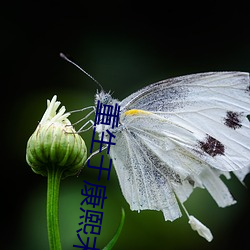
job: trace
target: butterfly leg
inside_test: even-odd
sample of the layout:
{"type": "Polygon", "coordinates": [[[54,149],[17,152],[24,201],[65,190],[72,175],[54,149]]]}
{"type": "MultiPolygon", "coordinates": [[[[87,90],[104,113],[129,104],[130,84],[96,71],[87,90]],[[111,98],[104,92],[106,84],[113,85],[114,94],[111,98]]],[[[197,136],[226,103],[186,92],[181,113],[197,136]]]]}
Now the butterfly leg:
{"type": "Polygon", "coordinates": [[[97,150],[92,153],[91,154],[86,160],[80,170],[78,171],[77,176],[77,178],[80,174],[82,169],[90,159],[94,156],[104,150],[109,146],[107,145],[103,146],[100,152],[100,149],[97,150]]]}
{"type": "MultiPolygon", "coordinates": [[[[72,125],[74,126],[82,122],[92,115],[95,111],[95,107],[94,106],[90,106],[90,107],[83,108],[78,110],[71,111],[70,113],[82,112],[86,110],[90,109],[90,112],[88,113],[82,118],[73,124],[72,125]]],[[[94,123],[92,120],[89,120],[81,126],[78,130],[77,133],[79,133],[87,131],[93,127],[94,123]],[[92,124],[87,128],[85,130],[85,127],[89,124],[92,124]]]]}
{"type": "Polygon", "coordinates": [[[81,126],[78,130],[77,133],[80,133],[85,132],[92,128],[94,126],[94,122],[91,120],[89,120],[81,126]],[[88,124],[91,124],[89,127],[85,128],[88,124]]]}

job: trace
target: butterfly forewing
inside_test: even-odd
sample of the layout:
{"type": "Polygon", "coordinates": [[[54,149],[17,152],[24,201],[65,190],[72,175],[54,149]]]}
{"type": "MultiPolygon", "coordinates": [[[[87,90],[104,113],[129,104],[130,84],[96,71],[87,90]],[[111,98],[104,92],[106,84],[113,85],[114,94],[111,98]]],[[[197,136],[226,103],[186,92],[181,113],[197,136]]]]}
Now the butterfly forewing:
{"type": "MultiPolygon", "coordinates": [[[[193,154],[199,154],[201,159],[217,169],[228,171],[238,170],[249,166],[250,144],[250,132],[249,123],[247,116],[250,111],[249,78],[247,73],[235,72],[220,72],[216,73],[207,73],[191,75],[170,79],[150,85],[126,98],[121,103],[123,110],[137,109],[149,111],[162,117],[176,126],[180,127],[184,130],[192,132],[195,138],[193,142],[193,154]]],[[[176,131],[175,137],[180,139],[184,138],[176,131]]]]}

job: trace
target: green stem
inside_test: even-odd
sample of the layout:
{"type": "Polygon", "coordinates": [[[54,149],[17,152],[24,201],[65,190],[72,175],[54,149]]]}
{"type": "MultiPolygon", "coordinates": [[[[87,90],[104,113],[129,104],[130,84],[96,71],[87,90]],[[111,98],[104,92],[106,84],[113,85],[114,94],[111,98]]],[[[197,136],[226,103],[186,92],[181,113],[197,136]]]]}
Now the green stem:
{"type": "Polygon", "coordinates": [[[62,172],[61,168],[59,167],[55,166],[51,168],[48,168],[48,173],[47,194],[47,222],[48,236],[50,248],[50,250],[61,250],[60,234],[59,227],[59,193],[60,183],[62,172]]]}
{"type": "Polygon", "coordinates": [[[125,219],[125,212],[123,208],[122,209],[122,216],[119,227],[118,228],[115,234],[111,240],[102,250],[111,250],[115,244],[119,237],[123,227],[125,219]]]}

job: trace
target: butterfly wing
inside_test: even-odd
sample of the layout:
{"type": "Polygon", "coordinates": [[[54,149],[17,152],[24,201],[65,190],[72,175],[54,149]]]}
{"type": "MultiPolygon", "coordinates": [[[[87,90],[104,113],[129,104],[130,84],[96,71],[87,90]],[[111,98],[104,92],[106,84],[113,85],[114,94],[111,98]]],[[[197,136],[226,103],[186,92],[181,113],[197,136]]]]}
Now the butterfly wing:
{"type": "Polygon", "coordinates": [[[132,210],[140,210],[147,209],[162,210],[166,220],[174,220],[181,215],[175,196],[182,202],[186,200],[196,186],[203,187],[208,190],[219,206],[223,207],[235,203],[224,183],[220,179],[221,171],[233,171],[241,181],[249,171],[250,165],[249,159],[250,151],[250,124],[246,117],[249,113],[250,108],[249,83],[248,74],[237,72],[222,72],[220,73],[209,73],[184,76],[156,83],[136,92],[122,101],[121,106],[122,113],[120,118],[123,129],[116,136],[116,146],[112,148],[110,153],[121,185],[122,191],[132,210]]]}
{"type": "Polygon", "coordinates": [[[122,132],[116,134],[116,143],[115,147],[111,148],[110,155],[113,161],[123,193],[132,210],[143,210],[147,209],[154,210],[160,210],[164,213],[165,220],[176,220],[181,214],[176,197],[182,202],[186,200],[192,192],[194,187],[206,188],[213,197],[219,206],[223,207],[234,203],[233,198],[225,185],[219,177],[220,173],[216,170],[211,168],[207,163],[202,161],[196,156],[190,152],[189,147],[192,147],[195,137],[193,133],[180,127],[168,122],[166,119],[154,114],[143,114],[134,116],[127,116],[122,120],[126,124],[122,132]],[[182,143],[176,143],[174,132],[180,136],[182,143]],[[186,147],[181,146],[185,141],[186,147]]]}
{"type": "MultiPolygon", "coordinates": [[[[249,167],[250,133],[250,124],[246,116],[250,113],[250,96],[249,77],[247,73],[237,72],[220,72],[216,73],[209,73],[197,74],[174,78],[153,84],[133,94],[124,100],[121,105],[125,111],[133,109],[140,110],[146,110],[165,118],[170,122],[194,133],[195,137],[196,153],[200,154],[201,159],[217,169],[225,171],[231,171],[238,170],[249,167]]],[[[180,137],[176,132],[176,140],[180,137]]]]}
{"type": "Polygon", "coordinates": [[[144,151],[142,147],[138,146],[138,141],[125,131],[124,133],[119,133],[115,147],[110,151],[110,155],[113,161],[123,194],[130,206],[131,210],[136,210],[138,211],[147,209],[154,210],[162,210],[166,218],[171,221],[179,217],[181,215],[175,196],[168,179],[161,176],[157,176],[157,169],[153,166],[154,162],[147,154],[148,152],[144,151]]]}

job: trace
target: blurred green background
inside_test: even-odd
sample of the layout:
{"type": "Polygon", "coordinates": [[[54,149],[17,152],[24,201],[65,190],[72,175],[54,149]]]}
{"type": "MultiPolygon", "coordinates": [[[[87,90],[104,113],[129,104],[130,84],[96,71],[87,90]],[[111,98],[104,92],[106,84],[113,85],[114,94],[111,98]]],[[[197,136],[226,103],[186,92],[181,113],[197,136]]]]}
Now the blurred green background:
{"type": "MultiPolygon", "coordinates": [[[[171,77],[198,72],[226,70],[250,71],[249,19],[246,7],[234,5],[220,6],[209,1],[209,5],[196,6],[153,2],[137,3],[133,1],[97,2],[72,1],[64,2],[54,1],[30,2],[20,1],[2,4],[1,13],[1,46],[2,126],[2,169],[1,180],[2,214],[1,249],[48,250],[45,207],[46,201],[46,178],[33,173],[25,160],[26,143],[29,137],[34,131],[46,108],[46,100],[56,94],[68,111],[92,105],[97,86],[93,81],[58,56],[62,51],[69,56],[102,84],[105,90],[113,90],[113,97],[121,100],[138,89],[151,83],[171,77]]],[[[110,240],[118,226],[121,216],[121,207],[125,208],[126,218],[122,233],[114,249],[222,249],[226,249],[233,245],[241,249],[248,249],[249,225],[250,220],[249,209],[249,189],[240,184],[234,177],[226,182],[238,203],[228,208],[219,208],[205,190],[196,190],[186,204],[188,211],[210,228],[215,238],[209,243],[192,231],[185,216],[173,222],[165,222],[161,212],[153,211],[132,212],[122,195],[115,171],[113,169],[110,180],[102,183],[107,186],[107,199],[104,204],[104,218],[101,234],[97,239],[97,247],[102,248],[110,240]]],[[[82,200],[81,191],[84,179],[90,182],[97,180],[97,173],[92,169],[85,168],[79,177],[70,177],[62,181],[60,195],[60,226],[63,249],[73,249],[73,244],[78,244],[76,232],[79,228],[80,204],[82,200]]],[[[81,134],[90,148],[92,132],[81,134]]],[[[246,186],[250,187],[250,176],[245,180],[246,186]]],[[[72,116],[71,120],[76,121],[80,114],[72,116]]],[[[94,160],[98,164],[97,156],[94,160]]]]}

